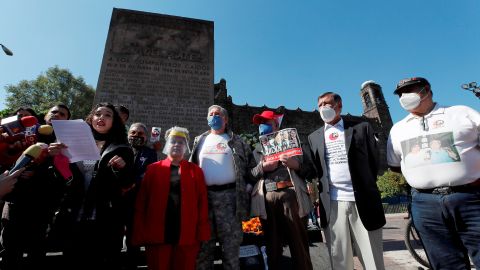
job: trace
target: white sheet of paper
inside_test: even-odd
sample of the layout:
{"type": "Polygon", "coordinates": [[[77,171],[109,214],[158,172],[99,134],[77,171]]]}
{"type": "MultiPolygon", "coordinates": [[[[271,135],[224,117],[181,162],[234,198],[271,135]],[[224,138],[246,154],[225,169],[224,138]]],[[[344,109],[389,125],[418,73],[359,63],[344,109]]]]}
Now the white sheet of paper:
{"type": "Polygon", "coordinates": [[[68,148],[64,149],[63,154],[69,158],[71,163],[86,160],[100,160],[100,152],[96,145],[91,129],[85,121],[79,119],[77,120],[52,120],[52,124],[56,137],[58,141],[65,144],[68,148]]]}

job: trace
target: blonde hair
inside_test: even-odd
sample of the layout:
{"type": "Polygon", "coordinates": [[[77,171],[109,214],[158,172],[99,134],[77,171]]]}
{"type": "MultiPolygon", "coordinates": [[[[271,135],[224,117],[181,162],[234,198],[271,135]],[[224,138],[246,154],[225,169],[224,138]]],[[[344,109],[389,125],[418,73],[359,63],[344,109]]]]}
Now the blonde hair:
{"type": "Polygon", "coordinates": [[[172,132],[172,135],[185,137],[186,141],[189,142],[189,132],[186,128],[175,126],[169,129],[165,132],[165,140],[166,138],[166,141],[172,132]],[[181,136],[184,135],[186,136],[181,136]],[[183,135],[180,135],[181,134],[183,135]]]}

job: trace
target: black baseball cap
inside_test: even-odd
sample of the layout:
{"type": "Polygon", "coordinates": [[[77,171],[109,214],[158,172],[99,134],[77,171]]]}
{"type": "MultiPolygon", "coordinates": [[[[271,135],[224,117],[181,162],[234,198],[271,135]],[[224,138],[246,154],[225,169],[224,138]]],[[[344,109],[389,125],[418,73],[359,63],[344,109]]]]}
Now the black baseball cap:
{"type": "Polygon", "coordinates": [[[394,94],[399,95],[399,92],[400,94],[402,88],[413,85],[419,85],[423,86],[427,85],[430,86],[430,84],[425,78],[419,77],[412,77],[414,78],[409,78],[401,80],[397,85],[394,94]]]}

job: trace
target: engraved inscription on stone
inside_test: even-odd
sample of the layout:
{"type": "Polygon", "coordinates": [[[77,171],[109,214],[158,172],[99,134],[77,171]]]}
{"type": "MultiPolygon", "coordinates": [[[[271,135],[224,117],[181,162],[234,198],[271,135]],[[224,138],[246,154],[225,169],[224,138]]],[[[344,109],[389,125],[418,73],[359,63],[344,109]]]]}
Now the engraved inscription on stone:
{"type": "Polygon", "coordinates": [[[206,118],[208,107],[213,104],[214,54],[213,48],[214,28],[214,22],[121,9],[114,9],[112,16],[95,97],[95,102],[107,102],[126,105],[130,111],[129,123],[138,122],[143,122],[150,127],[155,126],[160,127],[165,130],[175,125],[186,127],[191,133],[191,137],[195,136],[208,129],[206,118]]]}

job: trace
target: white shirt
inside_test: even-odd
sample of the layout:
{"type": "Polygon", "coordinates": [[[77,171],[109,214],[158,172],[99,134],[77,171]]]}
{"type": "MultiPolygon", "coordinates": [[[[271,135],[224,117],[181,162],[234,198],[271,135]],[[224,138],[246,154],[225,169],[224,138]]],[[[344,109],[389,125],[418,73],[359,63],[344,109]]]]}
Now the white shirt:
{"type": "Polygon", "coordinates": [[[443,186],[456,186],[470,183],[480,178],[480,114],[472,108],[465,106],[457,106],[445,107],[437,104],[429,114],[423,117],[418,117],[410,114],[392,127],[387,144],[387,158],[389,166],[400,167],[408,183],[414,188],[425,189],[443,186]]]}
{"type": "Polygon", "coordinates": [[[231,148],[227,145],[230,138],[228,134],[225,133],[220,135],[214,134],[208,134],[199,147],[199,165],[203,170],[207,186],[216,185],[222,185],[236,182],[235,181],[235,174],[233,156],[231,148]]]}
{"type": "Polygon", "coordinates": [[[346,151],[344,131],[344,123],[342,119],[334,125],[325,124],[324,134],[325,138],[325,162],[328,170],[330,193],[331,200],[344,201],[355,201],[351,177],[348,164],[348,156],[346,151]]]}

